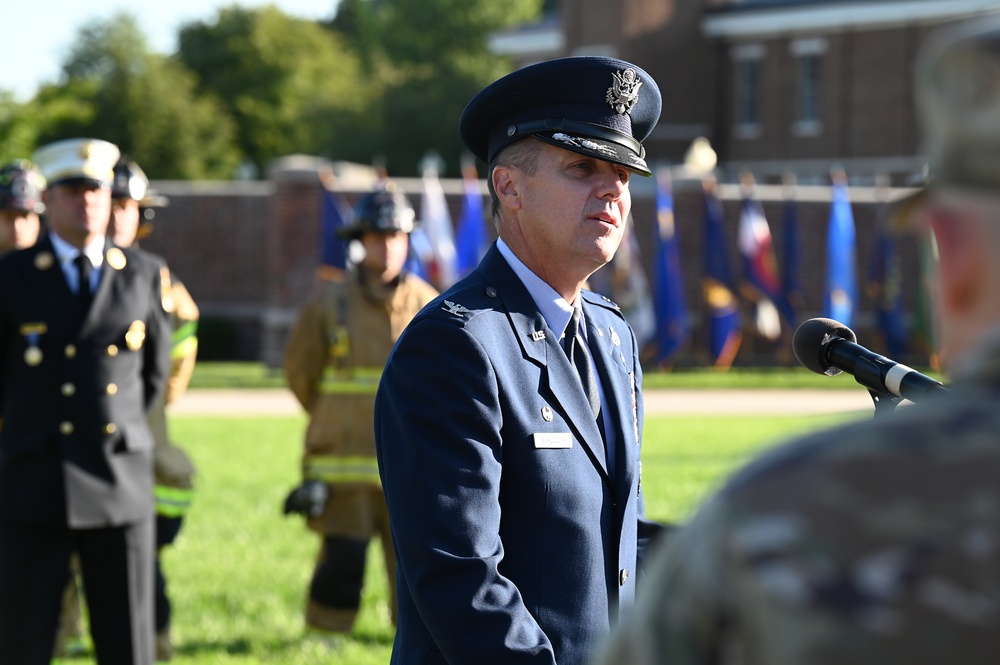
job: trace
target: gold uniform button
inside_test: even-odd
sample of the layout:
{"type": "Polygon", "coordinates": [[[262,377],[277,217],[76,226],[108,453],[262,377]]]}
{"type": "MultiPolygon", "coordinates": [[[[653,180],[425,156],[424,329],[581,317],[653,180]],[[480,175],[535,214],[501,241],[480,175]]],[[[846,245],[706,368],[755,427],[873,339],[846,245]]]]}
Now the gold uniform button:
{"type": "Polygon", "coordinates": [[[61,387],[61,391],[62,395],[69,397],[75,394],[76,389],[74,384],[66,382],[61,387]]]}
{"type": "Polygon", "coordinates": [[[65,347],[64,351],[66,358],[75,358],[77,351],[75,345],[70,344],[65,347]]]}
{"type": "Polygon", "coordinates": [[[628,580],[629,574],[628,569],[622,569],[620,572],[619,583],[620,581],[620,586],[624,586],[628,580]]]}
{"type": "Polygon", "coordinates": [[[107,348],[107,355],[113,357],[117,356],[118,354],[118,347],[115,345],[109,345],[107,348]]]}
{"type": "Polygon", "coordinates": [[[113,423],[107,423],[104,428],[104,434],[114,434],[117,430],[117,426],[113,423]]]}
{"type": "Polygon", "coordinates": [[[72,434],[74,430],[74,426],[72,422],[67,421],[63,421],[59,427],[60,432],[64,435],[68,435],[72,434]]]}
{"type": "Polygon", "coordinates": [[[118,389],[117,385],[113,383],[107,385],[106,392],[109,395],[114,395],[117,393],[118,389]]]}

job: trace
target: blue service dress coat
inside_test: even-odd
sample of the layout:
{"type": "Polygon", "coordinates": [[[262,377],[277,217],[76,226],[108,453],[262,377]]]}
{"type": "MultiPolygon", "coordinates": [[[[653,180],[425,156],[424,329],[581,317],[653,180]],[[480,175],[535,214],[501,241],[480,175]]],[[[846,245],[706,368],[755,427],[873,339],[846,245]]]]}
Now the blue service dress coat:
{"type": "Polygon", "coordinates": [[[608,632],[619,611],[634,602],[637,563],[659,526],[645,520],[640,478],[640,447],[642,428],[641,370],[634,336],[614,303],[584,291],[583,308],[594,362],[602,382],[617,439],[615,474],[609,474],[602,437],[578,378],[560,344],[561,331],[550,330],[528,292],[494,245],[476,270],[429,305],[409,325],[390,355],[377,395],[375,419],[377,454],[397,554],[398,618],[392,663],[584,663],[608,632]]]}
{"type": "Polygon", "coordinates": [[[153,512],[153,440],[147,421],[147,410],[164,389],[170,366],[171,323],[163,307],[160,278],[164,263],[153,254],[106,244],[99,282],[86,318],[80,321],[76,302],[46,235],[33,247],[12,253],[0,260],[0,511],[0,520],[76,528],[101,528],[151,519],[153,512]]]}

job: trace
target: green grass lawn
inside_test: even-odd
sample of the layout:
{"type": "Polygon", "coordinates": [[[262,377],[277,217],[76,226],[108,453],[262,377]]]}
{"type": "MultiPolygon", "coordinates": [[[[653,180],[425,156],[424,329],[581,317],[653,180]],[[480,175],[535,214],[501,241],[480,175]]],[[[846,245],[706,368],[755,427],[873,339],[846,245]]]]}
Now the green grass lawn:
{"type": "MultiPolygon", "coordinates": [[[[318,542],[297,516],[283,517],[280,507],[287,492],[296,482],[305,417],[179,417],[172,418],[172,438],[187,448],[199,467],[198,494],[177,543],[165,552],[164,564],[174,605],[175,664],[184,665],[275,663],[293,665],[320,663],[383,665],[389,661],[392,639],[387,600],[387,588],[377,542],[370,548],[368,574],[361,615],[352,635],[332,647],[303,639],[302,611],[305,593],[318,542]]],[[[754,451],[780,437],[830,424],[845,417],[653,417],[647,420],[643,464],[644,485],[649,515],[660,520],[681,521],[722,476],[754,451]]],[[[93,663],[87,657],[66,662],[93,663]]],[[[868,413],[846,417],[870,417],[868,413]]]]}

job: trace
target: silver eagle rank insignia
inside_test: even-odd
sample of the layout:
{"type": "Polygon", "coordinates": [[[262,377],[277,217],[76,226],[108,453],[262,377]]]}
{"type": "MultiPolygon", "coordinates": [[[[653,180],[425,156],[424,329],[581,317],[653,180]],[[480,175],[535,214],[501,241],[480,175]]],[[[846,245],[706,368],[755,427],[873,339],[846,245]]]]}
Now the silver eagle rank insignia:
{"type": "Polygon", "coordinates": [[[459,316],[472,312],[469,309],[459,304],[446,300],[445,299],[443,310],[453,315],[459,316]]]}
{"type": "Polygon", "coordinates": [[[638,99],[639,90],[643,83],[634,69],[629,68],[621,72],[613,72],[613,84],[607,91],[606,100],[618,114],[630,113],[638,99]]]}

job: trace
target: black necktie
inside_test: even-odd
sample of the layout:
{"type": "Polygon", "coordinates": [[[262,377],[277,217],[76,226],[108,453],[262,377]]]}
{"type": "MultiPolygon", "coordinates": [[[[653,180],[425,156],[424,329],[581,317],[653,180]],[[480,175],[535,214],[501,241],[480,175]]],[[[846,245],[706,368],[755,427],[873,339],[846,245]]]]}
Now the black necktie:
{"type": "Polygon", "coordinates": [[[574,366],[578,373],[593,414],[598,423],[602,425],[600,414],[601,407],[598,389],[586,342],[580,333],[581,309],[577,307],[573,311],[572,317],[566,328],[564,338],[564,349],[570,361],[574,366]]]}
{"type": "Polygon", "coordinates": [[[92,296],[90,286],[90,277],[93,266],[89,258],[81,252],[73,259],[77,269],[78,279],[78,286],[77,297],[81,313],[84,314],[88,311],[92,300],[92,296]]]}

